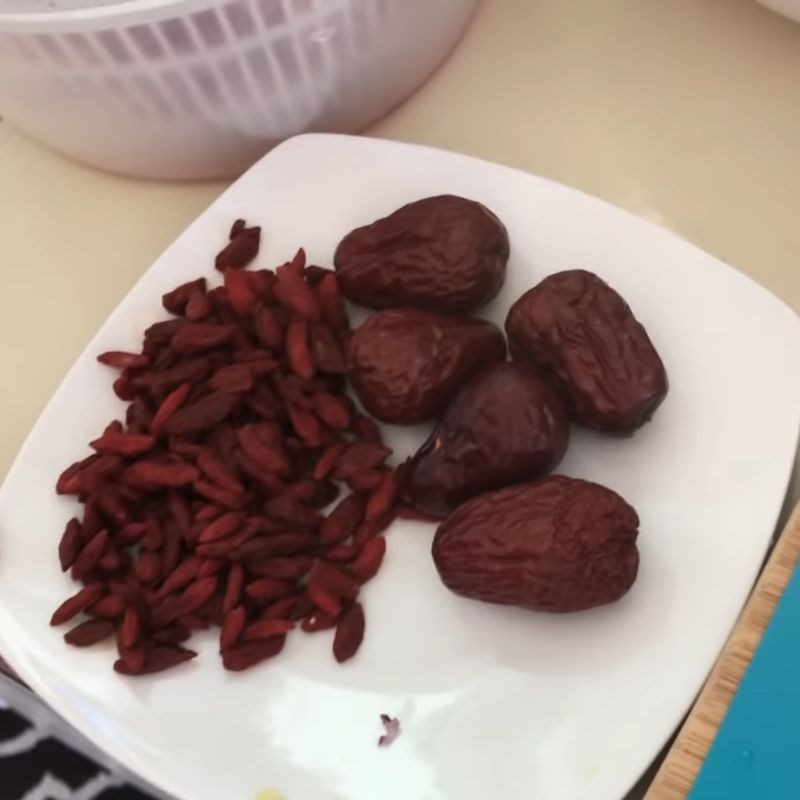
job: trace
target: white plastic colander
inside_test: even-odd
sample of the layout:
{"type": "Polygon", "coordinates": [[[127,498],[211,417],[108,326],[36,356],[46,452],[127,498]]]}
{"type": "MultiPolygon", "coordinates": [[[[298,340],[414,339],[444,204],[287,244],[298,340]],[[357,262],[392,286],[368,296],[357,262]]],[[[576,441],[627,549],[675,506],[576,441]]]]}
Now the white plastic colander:
{"type": "Polygon", "coordinates": [[[116,0],[35,0],[0,0],[0,114],[37,138],[79,160],[113,171],[158,178],[228,177],[239,173],[279,140],[307,130],[353,132],[382,114],[419,85],[453,47],[475,11],[477,0],[116,0]]]}

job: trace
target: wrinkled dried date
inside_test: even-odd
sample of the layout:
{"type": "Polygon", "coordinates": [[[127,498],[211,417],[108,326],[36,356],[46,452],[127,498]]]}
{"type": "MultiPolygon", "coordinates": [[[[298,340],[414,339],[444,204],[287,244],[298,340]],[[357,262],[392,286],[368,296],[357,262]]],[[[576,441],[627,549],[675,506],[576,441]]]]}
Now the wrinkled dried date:
{"type": "Polygon", "coordinates": [[[429,438],[412,459],[405,474],[406,496],[418,511],[443,516],[468,499],[480,493],[543,476],[557,465],[565,453],[569,437],[569,420],[560,398],[531,367],[523,364],[503,363],[488,369],[468,382],[454,398],[429,438]]]}
{"type": "Polygon", "coordinates": [[[480,495],[457,509],[437,528],[432,547],[433,559],[443,582],[454,592],[474,599],[553,612],[577,611],[616,601],[626,593],[636,579],[639,558],[636,542],[639,521],[635,510],[613,491],[595,483],[553,475],[533,483],[519,485],[480,495]]]}
{"type": "Polygon", "coordinates": [[[386,545],[373,535],[392,520],[396,484],[376,425],[355,411],[345,394],[343,344],[350,327],[333,272],[306,266],[302,249],[275,272],[241,270],[257,254],[259,230],[236,221],[230,242],[216,260],[225,284],[209,290],[204,278],[188,282],[162,296],[163,307],[182,318],[156,323],[145,331],[143,353],[109,351],[98,361],[121,371],[114,390],[130,403],[123,423],[115,419],[91,445],[97,452],[67,468],[57,481],[57,492],[77,496],[85,505],[83,519],[70,519],[58,545],[61,568],[86,585],[58,608],[51,619],[54,626],[85,615],[64,637],[70,645],[85,647],[115,634],[119,657],[113,668],[125,675],[149,675],[190,660],[196,653],[179,646],[195,630],[220,626],[222,660],[227,669],[241,670],[277,654],[296,621],[306,631],[338,626],[334,656],[353,655],[363,636],[363,612],[355,601],[361,587],[379,568],[386,545]],[[374,473],[375,482],[345,496],[327,516],[319,511],[339,497],[337,481],[350,482],[374,473]],[[336,559],[325,557],[336,546],[336,559]]]}
{"type": "Polygon", "coordinates": [[[441,195],[409,203],[388,216],[351,232],[338,245],[334,259],[340,286],[344,294],[355,303],[375,308],[410,306],[454,313],[470,312],[496,296],[504,280],[509,251],[508,233],[499,219],[482,204],[454,195],[441,195]]]}
{"type": "Polygon", "coordinates": [[[617,434],[629,434],[649,420],[667,393],[668,381],[664,366],[647,333],[622,297],[593,273],[583,270],[571,270],[550,275],[515,302],[506,318],[506,329],[512,354],[515,358],[535,364],[561,392],[575,421],[585,426],[617,434]]]}
{"type": "Polygon", "coordinates": [[[489,322],[473,319],[459,318],[416,309],[397,309],[374,313],[358,328],[351,339],[349,351],[349,376],[360,401],[371,414],[382,421],[409,424],[427,420],[442,411],[453,393],[472,375],[489,365],[504,359],[506,353],[505,342],[501,331],[489,322]]]}

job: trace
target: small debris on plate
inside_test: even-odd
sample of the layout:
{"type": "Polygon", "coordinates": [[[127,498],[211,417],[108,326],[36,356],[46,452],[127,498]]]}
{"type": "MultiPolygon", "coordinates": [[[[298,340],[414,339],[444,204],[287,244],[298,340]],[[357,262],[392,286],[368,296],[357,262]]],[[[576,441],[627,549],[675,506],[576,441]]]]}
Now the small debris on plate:
{"type": "Polygon", "coordinates": [[[256,795],[255,800],[286,800],[285,795],[281,793],[274,789],[265,789],[260,791],[256,795]]]}
{"type": "Polygon", "coordinates": [[[384,727],[385,733],[379,737],[378,744],[379,747],[389,747],[402,732],[399,719],[393,718],[386,714],[381,714],[381,721],[384,727]]]}

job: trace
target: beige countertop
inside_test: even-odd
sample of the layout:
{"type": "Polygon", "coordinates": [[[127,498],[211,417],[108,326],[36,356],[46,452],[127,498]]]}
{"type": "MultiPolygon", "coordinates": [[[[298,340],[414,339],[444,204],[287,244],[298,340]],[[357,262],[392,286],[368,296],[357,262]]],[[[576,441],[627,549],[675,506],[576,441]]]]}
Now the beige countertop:
{"type": "MultiPolygon", "coordinates": [[[[421,90],[367,131],[371,135],[435,145],[501,162],[571,184],[666,226],[753,277],[795,308],[800,308],[800,224],[800,27],[747,0],[587,0],[487,0],[458,49],[421,90]]],[[[0,359],[4,375],[0,397],[0,480],[50,395],[95,330],[162,249],[224,188],[225,183],[159,184],[119,178],[77,165],[35,143],[0,121],[0,359]]]]}
{"type": "MultiPolygon", "coordinates": [[[[800,308],[800,226],[797,221],[800,204],[800,27],[747,0],[593,0],[576,4],[555,0],[487,0],[456,52],[421,90],[367,131],[373,135],[435,145],[499,161],[568,183],[659,222],[755,278],[796,308],[800,308]]],[[[0,404],[0,477],[6,471],[36,417],[88,339],[160,251],[224,188],[224,184],[158,184],[119,178],[76,165],[47,150],[0,121],[0,281],[0,358],[6,378],[0,404]]]]}

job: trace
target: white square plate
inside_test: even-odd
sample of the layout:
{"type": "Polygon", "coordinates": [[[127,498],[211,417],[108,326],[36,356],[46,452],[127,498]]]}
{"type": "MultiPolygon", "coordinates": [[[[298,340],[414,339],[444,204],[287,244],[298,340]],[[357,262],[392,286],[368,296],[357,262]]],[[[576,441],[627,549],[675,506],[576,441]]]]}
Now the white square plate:
{"type": "MultiPolygon", "coordinates": [[[[386,141],[310,134],[276,148],[227,191],[159,258],[108,320],[63,383],[26,442],[0,494],[0,651],[41,696],[88,737],[150,781],[186,800],[255,800],[258,790],[273,786],[291,800],[619,800],[666,740],[695,696],[750,590],[773,530],[792,462],[800,418],[800,327],[796,314],[747,278],[667,232],[593,198],[552,182],[464,156],[386,141]],[[111,372],[93,360],[101,350],[137,347],[144,326],[162,317],[160,294],[210,268],[233,219],[241,216],[264,227],[259,265],[273,267],[304,245],[313,263],[329,264],[341,235],[412,200],[439,193],[457,193],[488,204],[508,226],[512,244],[507,283],[486,314],[500,324],[511,301],[550,272],[577,266],[592,269],[622,293],[651,334],[670,375],[671,391],[652,422],[627,441],[577,431],[560,472],[596,480],[616,489],[636,507],[641,517],[641,573],[623,601],[591,612],[554,616],[477,603],[453,596],[440,585],[429,555],[433,526],[398,522],[391,528],[386,566],[364,593],[369,626],[363,648],[354,661],[339,667],[330,656],[330,636],[294,634],[280,658],[241,675],[223,672],[212,636],[201,644],[200,657],[189,666],[152,678],[125,680],[111,671],[111,649],[71,650],[47,623],[52,610],[74,588],[58,567],[55,545],[75,504],[54,494],[54,480],[121,408],[110,392],[111,372]],[[403,733],[390,749],[376,747],[381,712],[400,717],[403,733]]],[[[388,434],[400,455],[412,451],[425,432],[394,429],[388,434]]]]}

